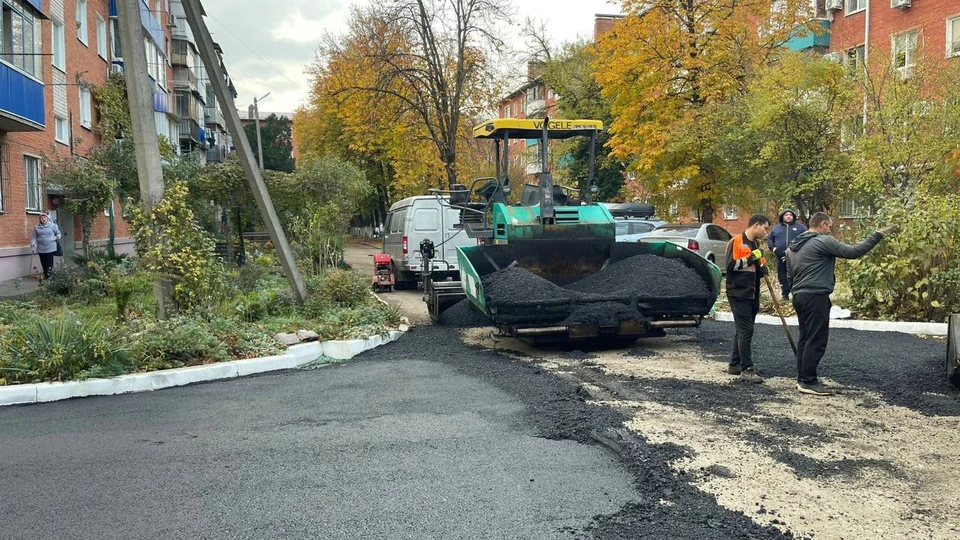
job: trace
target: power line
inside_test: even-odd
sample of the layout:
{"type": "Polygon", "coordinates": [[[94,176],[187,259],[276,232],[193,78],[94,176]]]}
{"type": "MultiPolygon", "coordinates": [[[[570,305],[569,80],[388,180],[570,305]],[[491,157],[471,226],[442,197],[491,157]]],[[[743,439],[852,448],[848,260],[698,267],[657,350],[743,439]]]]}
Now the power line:
{"type": "MultiPolygon", "coordinates": [[[[225,25],[214,16],[212,14],[208,14],[208,16],[218,23],[221,27],[238,41],[244,47],[259,59],[289,82],[293,84],[299,84],[295,81],[294,81],[288,77],[271,63],[267,61],[238,37],[225,25]]],[[[275,90],[273,87],[271,90],[275,90]]]]}

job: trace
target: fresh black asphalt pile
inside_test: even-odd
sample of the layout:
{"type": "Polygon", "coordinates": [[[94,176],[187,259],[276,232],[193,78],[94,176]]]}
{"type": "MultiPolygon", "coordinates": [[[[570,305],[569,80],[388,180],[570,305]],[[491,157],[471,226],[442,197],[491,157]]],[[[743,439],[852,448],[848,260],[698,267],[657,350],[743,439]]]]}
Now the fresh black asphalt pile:
{"type": "Polygon", "coordinates": [[[487,326],[493,324],[485,315],[474,309],[468,299],[464,299],[444,311],[440,314],[439,321],[442,325],[458,328],[471,328],[487,326]]]}
{"type": "Polygon", "coordinates": [[[581,293],[569,290],[553,283],[546,279],[536,275],[527,269],[513,266],[505,268],[487,275],[482,280],[487,303],[491,305],[498,305],[519,302],[540,302],[578,298],[583,296],[581,293]]]}
{"type": "Polygon", "coordinates": [[[710,294],[707,286],[698,273],[678,259],[662,257],[650,254],[641,254],[611,264],[600,271],[566,287],[571,290],[588,294],[597,294],[604,295],[622,293],[630,293],[642,296],[671,297],[696,297],[710,294]]]}

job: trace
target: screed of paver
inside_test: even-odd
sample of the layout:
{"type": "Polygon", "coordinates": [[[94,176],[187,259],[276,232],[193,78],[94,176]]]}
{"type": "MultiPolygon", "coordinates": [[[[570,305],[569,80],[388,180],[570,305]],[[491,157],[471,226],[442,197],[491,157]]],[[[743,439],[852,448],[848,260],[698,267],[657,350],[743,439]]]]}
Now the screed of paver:
{"type": "Polygon", "coordinates": [[[956,464],[956,449],[960,447],[960,422],[954,417],[929,416],[908,408],[883,403],[881,396],[861,388],[845,387],[835,397],[813,398],[796,393],[794,380],[778,377],[758,386],[742,383],[724,372],[726,364],[704,356],[693,339],[683,335],[639,342],[645,354],[637,355],[626,349],[591,353],[588,363],[567,358],[560,353],[535,348],[518,340],[495,336],[488,330],[463,332],[462,339],[471,344],[513,352],[518,360],[536,363],[542,369],[575,374],[591,370],[609,382],[630,395],[604,399],[597,382],[583,385],[601,402],[629,413],[628,428],[653,443],[681,444],[690,452],[670,465],[676,470],[692,473],[696,487],[715,496],[721,505],[752,517],[757,523],[784,527],[801,536],[843,539],[908,538],[957,538],[960,534],[960,468],[956,464]]]}

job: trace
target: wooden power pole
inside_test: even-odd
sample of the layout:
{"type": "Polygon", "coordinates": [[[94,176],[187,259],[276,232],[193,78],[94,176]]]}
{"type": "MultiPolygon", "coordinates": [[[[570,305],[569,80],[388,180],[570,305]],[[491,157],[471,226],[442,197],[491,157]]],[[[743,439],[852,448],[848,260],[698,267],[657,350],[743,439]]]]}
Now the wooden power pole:
{"type": "MultiPolygon", "coordinates": [[[[149,215],[152,209],[164,196],[164,187],[161,158],[154,116],[153,95],[148,74],[148,66],[144,45],[144,30],[142,26],[140,10],[141,0],[117,0],[118,19],[124,64],[124,76],[131,116],[131,124],[134,140],[139,184],[144,213],[149,215]]],[[[153,287],[157,305],[157,318],[162,319],[169,317],[172,304],[170,282],[159,277],[153,287]]]]}
{"type": "MultiPolygon", "coordinates": [[[[301,302],[306,296],[306,289],[297,267],[293,254],[277,216],[273,204],[262,177],[261,172],[255,161],[251,147],[242,126],[232,97],[229,93],[224,72],[220,65],[213,41],[203,18],[202,8],[199,0],[182,0],[187,21],[192,31],[201,57],[206,68],[209,82],[213,87],[219,104],[224,113],[227,127],[233,139],[261,216],[264,221],[276,249],[290,286],[301,302]]],[[[134,3],[139,0],[126,0],[134,3]]]]}

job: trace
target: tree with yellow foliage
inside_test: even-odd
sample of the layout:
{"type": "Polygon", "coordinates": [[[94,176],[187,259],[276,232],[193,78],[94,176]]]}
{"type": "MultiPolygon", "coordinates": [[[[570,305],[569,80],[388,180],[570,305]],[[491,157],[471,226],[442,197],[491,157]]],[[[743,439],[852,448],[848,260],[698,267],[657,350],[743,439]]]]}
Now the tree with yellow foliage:
{"type": "Polygon", "coordinates": [[[617,23],[613,31],[600,39],[594,68],[604,96],[611,101],[613,116],[609,145],[614,156],[629,163],[638,180],[627,187],[638,196],[655,193],[695,210],[703,222],[712,221],[714,211],[737,186],[724,174],[723,161],[712,151],[722,136],[726,122],[734,120],[722,111],[723,105],[744,95],[756,70],[772,61],[791,36],[819,30],[813,23],[808,0],[760,0],[624,0],[623,11],[628,15],[617,23]]]}

